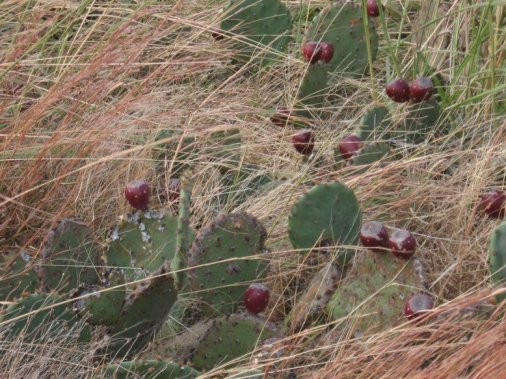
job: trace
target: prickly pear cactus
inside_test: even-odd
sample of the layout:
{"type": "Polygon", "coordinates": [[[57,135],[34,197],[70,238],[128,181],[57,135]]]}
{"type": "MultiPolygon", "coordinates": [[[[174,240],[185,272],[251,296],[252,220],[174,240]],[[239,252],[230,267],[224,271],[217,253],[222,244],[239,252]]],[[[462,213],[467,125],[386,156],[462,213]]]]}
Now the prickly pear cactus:
{"type": "Polygon", "coordinates": [[[74,303],[74,308],[85,318],[87,322],[93,325],[105,325],[109,326],[116,323],[120,315],[125,298],[125,287],[121,285],[124,284],[124,276],[120,270],[114,270],[108,273],[107,278],[103,281],[106,286],[102,287],[96,286],[85,286],[79,289],[77,293],[78,297],[90,295],[79,299],[74,303]],[[113,288],[120,285],[121,287],[113,288]]]}
{"type": "MultiPolygon", "coordinates": [[[[327,84],[328,76],[327,78],[328,67],[317,64],[308,66],[298,90],[296,107],[299,108],[294,112],[298,115],[307,118],[313,118],[313,114],[319,115],[323,107],[328,89],[327,84]]],[[[306,125],[298,123],[294,125],[297,126],[306,127],[306,125]]]]}
{"type": "Polygon", "coordinates": [[[387,108],[382,106],[378,106],[368,111],[362,118],[358,129],[356,135],[364,141],[368,140],[377,141],[387,141],[389,137],[388,131],[392,124],[391,116],[387,108]]]}
{"type": "MultiPolygon", "coordinates": [[[[132,281],[148,277],[165,263],[171,261],[175,256],[178,224],[178,219],[166,210],[152,211],[138,211],[130,215],[117,226],[110,234],[106,258],[107,266],[114,268],[123,268],[125,275],[125,280],[132,281]]],[[[194,236],[190,230],[190,239],[194,236]]]]}
{"type": "Polygon", "coordinates": [[[8,339],[20,338],[26,343],[47,343],[52,338],[72,338],[77,342],[89,342],[91,338],[91,330],[89,326],[79,321],[68,304],[59,304],[65,299],[57,295],[51,294],[32,294],[9,306],[0,317],[0,333],[5,333],[3,338],[8,339]]]}
{"type": "MultiPolygon", "coordinates": [[[[492,276],[492,280],[498,285],[502,286],[506,285],[506,221],[504,221],[496,227],[491,237],[489,247],[489,265],[492,276]]],[[[497,301],[499,302],[506,299],[506,294],[497,295],[497,301]]]]}
{"type": "MultiPolygon", "coordinates": [[[[166,143],[161,143],[153,148],[153,157],[159,164],[159,168],[171,169],[169,173],[171,178],[178,178],[190,164],[198,159],[198,150],[195,136],[187,136],[182,139],[181,144],[179,138],[166,143]]],[[[171,130],[164,130],[157,134],[155,138],[155,142],[168,138],[176,136],[176,132],[171,130]]],[[[164,169],[163,173],[167,173],[164,169]]]]}
{"type": "Polygon", "coordinates": [[[116,323],[109,328],[107,340],[108,344],[103,351],[109,355],[119,357],[130,356],[136,353],[152,339],[155,332],[161,327],[177,298],[177,291],[174,284],[173,276],[169,274],[171,266],[167,263],[158,271],[153,274],[153,277],[146,280],[131,293],[127,296],[120,315],[116,323]]]}
{"type": "Polygon", "coordinates": [[[248,257],[263,253],[266,233],[264,228],[256,218],[245,213],[222,215],[200,230],[190,249],[188,263],[189,267],[193,267],[188,273],[190,286],[197,296],[204,298],[217,312],[232,313],[236,306],[240,302],[249,282],[265,276],[267,263],[263,260],[248,257]],[[224,260],[230,260],[223,263],[219,263],[224,260]]]}
{"type": "Polygon", "coordinates": [[[78,287],[81,283],[90,284],[94,284],[98,282],[99,278],[96,268],[99,258],[99,246],[94,242],[91,230],[85,223],[76,218],[69,218],[59,221],[55,227],[50,231],[46,237],[41,254],[42,258],[38,265],[38,269],[43,291],[56,290],[62,292],[72,290],[78,287]]]}
{"type": "Polygon", "coordinates": [[[200,374],[200,372],[186,365],[181,365],[177,363],[160,360],[136,360],[132,361],[125,361],[118,364],[109,364],[103,374],[103,378],[126,379],[128,378],[133,379],[141,378],[146,379],[154,378],[159,379],[192,379],[197,378],[200,374]]]}
{"type": "MultiPolygon", "coordinates": [[[[307,33],[307,41],[321,41],[333,43],[334,49],[334,53],[333,57],[327,65],[331,71],[340,72],[352,76],[362,75],[368,66],[368,52],[366,42],[366,37],[361,6],[349,2],[344,4],[337,4],[323,9],[313,21],[307,33]]],[[[377,35],[373,23],[369,22],[369,32],[372,60],[375,59],[378,46],[377,35]]]]}
{"type": "Polygon", "coordinates": [[[295,249],[310,249],[314,247],[329,247],[341,245],[336,252],[336,262],[341,265],[346,264],[353,255],[353,251],[342,245],[352,246],[357,244],[362,221],[362,213],[356,197],[353,191],[341,183],[329,183],[315,186],[294,205],[289,216],[288,225],[290,241],[295,249]]]}
{"type": "Polygon", "coordinates": [[[252,351],[257,345],[261,346],[264,340],[273,337],[280,337],[283,333],[281,329],[261,318],[256,316],[239,314],[231,314],[233,315],[224,316],[216,320],[212,323],[196,349],[191,360],[193,367],[203,370],[209,370],[216,366],[243,356],[252,351]]]}
{"type": "Polygon", "coordinates": [[[336,289],[338,283],[342,276],[342,272],[334,263],[328,263],[312,278],[307,288],[298,299],[288,318],[289,329],[293,331],[298,331],[315,319],[323,315],[325,307],[330,300],[336,289]]]}
{"type": "Polygon", "coordinates": [[[328,304],[326,309],[332,320],[348,319],[343,328],[354,327],[355,336],[376,332],[390,328],[398,322],[402,322],[404,318],[403,314],[404,304],[410,295],[426,290],[426,279],[421,262],[416,258],[407,261],[399,259],[388,253],[380,253],[364,252],[358,255],[351,270],[341,282],[337,290],[328,304]]]}
{"type": "Polygon", "coordinates": [[[291,18],[287,8],[280,0],[231,0],[224,10],[224,15],[221,22],[221,29],[231,36],[225,41],[236,54],[235,59],[240,62],[257,61],[263,66],[281,58],[283,53],[287,51],[291,36],[291,18]]]}
{"type": "Polygon", "coordinates": [[[394,131],[393,137],[397,140],[410,143],[421,143],[437,130],[435,130],[440,114],[440,107],[438,103],[434,98],[423,102],[412,104],[408,107],[408,111],[404,120],[398,129],[394,131]]]}
{"type": "Polygon", "coordinates": [[[390,149],[388,143],[383,143],[380,142],[376,143],[368,143],[354,155],[351,159],[351,164],[358,166],[367,166],[382,159],[389,153],[390,149]]]}
{"type": "Polygon", "coordinates": [[[6,301],[17,298],[26,293],[34,292],[39,287],[39,283],[37,275],[31,267],[31,256],[25,251],[18,253],[6,253],[0,255],[0,265],[2,268],[0,272],[0,301],[6,301]]]}

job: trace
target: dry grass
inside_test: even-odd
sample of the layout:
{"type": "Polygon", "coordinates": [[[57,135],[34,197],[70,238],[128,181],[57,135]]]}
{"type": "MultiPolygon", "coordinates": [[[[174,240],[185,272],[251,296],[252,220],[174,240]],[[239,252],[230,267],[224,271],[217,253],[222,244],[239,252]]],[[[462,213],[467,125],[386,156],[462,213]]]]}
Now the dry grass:
{"type": "MultiPolygon", "coordinates": [[[[156,169],[151,151],[168,140],[153,140],[160,130],[176,130],[176,143],[181,135],[194,134],[203,145],[210,130],[241,128],[243,161],[257,163],[260,173],[268,173],[281,181],[279,186],[232,207],[219,201],[217,196],[227,189],[221,187],[211,157],[212,145],[198,158],[193,203],[194,224],[209,221],[220,212],[244,210],[260,218],[269,232],[268,245],[275,246],[272,265],[280,270],[272,280],[275,296],[283,304],[287,286],[297,278],[307,279],[306,271],[283,240],[287,232],[287,217],[291,204],[313,183],[339,180],[354,188],[364,211],[364,219],[381,219],[391,227],[407,227],[416,234],[420,245],[418,255],[427,266],[432,292],[440,305],[421,325],[405,324],[386,332],[357,339],[332,339],[329,330],[319,326],[286,340],[291,356],[276,363],[282,367],[297,367],[297,377],[354,378],[407,377],[448,378],[452,377],[499,378],[506,370],[500,357],[505,354],[505,325],[499,308],[486,320],[459,318],[459,310],[491,296],[487,258],[488,238],[496,222],[481,217],[476,211],[476,199],[485,188],[505,188],[506,145],[505,2],[421,1],[390,1],[392,15],[396,9],[400,18],[385,19],[389,39],[380,25],[380,52],[371,77],[354,80],[341,78],[331,90],[337,95],[314,126],[318,133],[317,159],[305,164],[290,145],[291,130],[274,128],[269,121],[269,108],[292,103],[305,65],[296,53],[283,57],[280,63],[260,71],[250,65],[236,70],[228,64],[231,52],[210,37],[209,29],[218,24],[223,2],[184,1],[152,2],[88,1],[84,2],[9,0],[0,3],[0,249],[5,252],[26,249],[35,255],[50,224],[60,217],[78,215],[92,225],[100,241],[118,216],[129,211],[122,194],[125,182],[140,177],[157,184],[156,193],[164,193],[168,177],[156,169]],[[396,67],[410,78],[423,71],[427,61],[450,83],[443,98],[444,122],[449,132],[409,151],[401,145],[396,150],[400,159],[362,174],[332,166],[332,151],[342,137],[349,133],[369,106],[388,102],[381,89],[396,67]],[[415,37],[398,39],[401,26],[415,37]],[[283,263],[289,258],[294,263],[289,271],[283,263]],[[423,5],[419,14],[412,9],[430,2],[434,7],[423,5]]],[[[58,351],[58,345],[37,347],[12,345],[2,360],[5,377],[19,377],[17,357],[32,357],[22,377],[56,377],[93,369],[86,351],[58,351]]],[[[166,206],[154,195],[153,207],[166,206]]],[[[404,108],[400,106],[393,118],[400,119],[404,108]]],[[[278,305],[276,318],[282,316],[284,307],[278,305]]],[[[300,2],[287,2],[294,11],[300,2]]],[[[239,192],[249,186],[238,182],[239,192]]]]}

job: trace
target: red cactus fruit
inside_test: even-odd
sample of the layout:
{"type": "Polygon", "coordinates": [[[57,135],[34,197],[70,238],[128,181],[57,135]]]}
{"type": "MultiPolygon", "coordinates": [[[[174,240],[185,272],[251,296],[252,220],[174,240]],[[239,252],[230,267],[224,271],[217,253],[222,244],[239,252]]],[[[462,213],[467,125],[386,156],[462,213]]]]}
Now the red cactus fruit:
{"type": "Polygon", "coordinates": [[[405,302],[404,309],[404,316],[410,319],[421,316],[422,314],[431,309],[432,309],[434,304],[431,296],[424,292],[422,292],[412,296],[405,302]]]}
{"type": "Polygon", "coordinates": [[[396,257],[406,259],[410,259],[415,253],[416,247],[417,245],[415,237],[408,231],[404,229],[398,229],[391,234],[389,240],[389,246],[392,252],[396,257]]]}
{"type": "Polygon", "coordinates": [[[320,59],[326,63],[328,63],[332,58],[334,54],[334,48],[332,44],[328,42],[321,42],[320,47],[321,45],[321,50],[320,59]]]}
{"type": "Polygon", "coordinates": [[[496,218],[501,218],[505,216],[506,210],[505,204],[506,198],[504,191],[498,190],[491,190],[481,195],[480,200],[480,208],[487,214],[491,217],[496,218]]]}
{"type": "Polygon", "coordinates": [[[386,93],[389,98],[396,102],[401,103],[409,101],[410,97],[410,89],[408,83],[404,80],[400,78],[397,78],[387,84],[386,89],[386,93]]]}
{"type": "Polygon", "coordinates": [[[261,284],[254,283],[249,286],[245,292],[244,297],[244,304],[247,310],[252,313],[257,314],[263,311],[266,307],[268,305],[270,293],[268,288],[261,284]]]}
{"type": "Polygon", "coordinates": [[[285,107],[279,107],[271,117],[270,120],[274,125],[281,127],[285,127],[287,124],[290,113],[289,109],[285,107]]]}
{"type": "Polygon", "coordinates": [[[292,142],[295,149],[301,154],[306,155],[310,155],[314,148],[314,140],[313,133],[310,129],[305,129],[292,136],[292,142]]]}
{"type": "Polygon", "coordinates": [[[360,232],[360,239],[363,246],[370,248],[371,251],[376,252],[380,252],[383,250],[380,248],[385,248],[389,246],[389,238],[388,231],[382,223],[375,221],[371,221],[364,224],[363,225],[360,232]]]}
{"type": "Polygon", "coordinates": [[[223,31],[220,29],[212,29],[211,32],[212,36],[216,41],[220,41],[224,39],[223,31]]]}
{"type": "Polygon", "coordinates": [[[366,4],[366,8],[368,16],[373,17],[377,17],[380,15],[379,6],[377,2],[377,0],[367,0],[366,4]]]}
{"type": "Polygon", "coordinates": [[[339,144],[339,151],[343,159],[346,160],[350,159],[363,145],[363,141],[359,137],[355,135],[349,135],[341,140],[339,144]]]}
{"type": "Polygon", "coordinates": [[[424,100],[428,100],[432,95],[434,89],[432,80],[428,77],[420,77],[410,83],[409,88],[410,95],[411,99],[415,102],[420,102],[424,100]]]}
{"type": "Polygon", "coordinates": [[[313,41],[309,41],[305,43],[304,43],[302,48],[302,52],[306,60],[312,64],[317,62],[317,61],[321,59],[321,55],[322,51],[321,46],[318,42],[313,41]]]}
{"type": "Polygon", "coordinates": [[[128,183],[125,188],[124,193],[125,197],[132,207],[143,210],[147,208],[150,196],[148,184],[143,180],[133,180],[128,183]]]}

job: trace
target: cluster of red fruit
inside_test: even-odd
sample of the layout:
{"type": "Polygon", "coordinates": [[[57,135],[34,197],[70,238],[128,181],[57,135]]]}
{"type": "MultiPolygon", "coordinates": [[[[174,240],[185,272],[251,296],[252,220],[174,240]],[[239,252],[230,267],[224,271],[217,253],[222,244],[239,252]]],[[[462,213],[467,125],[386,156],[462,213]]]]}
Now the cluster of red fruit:
{"type": "Polygon", "coordinates": [[[408,102],[410,99],[414,102],[420,102],[429,99],[432,95],[434,89],[432,80],[428,77],[420,77],[408,84],[404,79],[397,78],[386,85],[386,92],[387,96],[394,101],[399,103],[408,102]]]}

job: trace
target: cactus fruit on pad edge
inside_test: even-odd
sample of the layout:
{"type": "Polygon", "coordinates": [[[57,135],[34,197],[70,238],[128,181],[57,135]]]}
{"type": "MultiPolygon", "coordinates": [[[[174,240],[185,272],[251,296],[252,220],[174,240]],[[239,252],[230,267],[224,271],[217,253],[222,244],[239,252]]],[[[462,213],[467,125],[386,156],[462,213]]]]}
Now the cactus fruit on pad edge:
{"type": "Polygon", "coordinates": [[[31,267],[30,262],[31,258],[27,252],[19,252],[21,253],[9,254],[0,254],[0,262],[2,262],[2,269],[0,272],[0,301],[6,301],[20,297],[24,292],[34,292],[39,286],[39,281],[36,273],[31,267]]]}
{"type": "MultiPolygon", "coordinates": [[[[352,246],[358,243],[362,220],[362,213],[356,197],[353,191],[341,183],[318,184],[299,199],[292,209],[288,219],[289,238],[294,248],[308,250],[314,247],[332,247],[338,245],[345,245],[352,246]]],[[[335,262],[341,265],[346,264],[353,255],[353,251],[344,247],[338,249],[335,262]]]]}
{"type": "Polygon", "coordinates": [[[345,324],[341,324],[343,329],[354,327],[354,336],[360,336],[367,333],[373,333],[390,328],[398,322],[403,320],[403,312],[405,301],[412,295],[426,290],[426,277],[421,263],[416,257],[408,261],[396,258],[391,253],[378,253],[361,251],[356,258],[353,266],[342,281],[327,306],[326,311],[334,321],[346,318],[345,324]]]}
{"type": "Polygon", "coordinates": [[[13,339],[19,336],[27,343],[50,343],[51,339],[62,340],[62,339],[75,342],[89,342],[91,338],[91,330],[89,326],[80,322],[68,304],[57,305],[65,299],[55,294],[32,294],[9,306],[0,317],[0,334],[5,334],[3,339],[13,339]]]}
{"type": "Polygon", "coordinates": [[[135,360],[133,361],[127,361],[117,364],[110,364],[102,374],[104,378],[124,379],[129,378],[133,379],[140,377],[144,379],[156,378],[157,379],[192,379],[197,378],[201,373],[189,366],[181,365],[177,363],[160,360],[135,360]]]}
{"type": "Polygon", "coordinates": [[[169,274],[171,266],[167,263],[158,271],[154,273],[152,278],[149,278],[141,283],[126,299],[117,322],[108,329],[108,343],[104,350],[109,355],[115,357],[131,356],[144,347],[152,338],[154,334],[161,326],[165,320],[177,298],[177,293],[174,283],[173,275],[169,274]]]}
{"type": "Polygon", "coordinates": [[[56,226],[50,230],[44,242],[42,252],[42,258],[38,265],[39,277],[44,291],[55,290],[62,292],[71,290],[77,288],[81,283],[90,284],[94,284],[98,282],[99,277],[96,268],[98,266],[99,252],[99,246],[94,242],[91,230],[87,225],[77,218],[68,218],[58,222],[56,226]]]}
{"type": "Polygon", "coordinates": [[[207,332],[200,341],[191,359],[192,365],[198,369],[209,370],[216,366],[243,356],[251,352],[257,345],[261,346],[263,341],[272,337],[280,337],[283,332],[274,325],[259,317],[251,315],[235,314],[231,314],[220,318],[212,322],[207,332]]]}
{"type": "MultiPolygon", "coordinates": [[[[353,76],[362,75],[365,71],[369,62],[363,16],[361,7],[355,4],[347,3],[345,4],[338,4],[325,8],[315,18],[311,24],[307,33],[307,41],[315,41],[328,42],[332,44],[334,48],[334,54],[330,62],[326,64],[331,71],[344,73],[353,76]]],[[[378,46],[377,35],[373,23],[369,21],[369,32],[372,60],[375,59],[378,46]]]]}
{"type": "MultiPolygon", "coordinates": [[[[167,210],[157,211],[138,211],[132,214],[110,233],[108,248],[106,254],[107,266],[111,267],[122,268],[125,274],[125,280],[132,281],[148,277],[165,263],[170,261],[175,257],[178,219],[167,210]]],[[[190,230],[190,239],[194,236],[190,230]]]]}
{"type": "Polygon", "coordinates": [[[240,62],[248,62],[251,58],[255,61],[260,60],[260,65],[266,65],[281,58],[282,54],[287,51],[291,36],[291,18],[287,7],[278,0],[231,0],[224,10],[224,15],[221,22],[221,29],[226,32],[227,37],[225,41],[236,54],[235,59],[240,62]]]}
{"type": "Polygon", "coordinates": [[[190,286],[195,295],[201,297],[218,312],[230,313],[235,309],[236,305],[240,302],[249,282],[265,276],[267,265],[263,259],[250,258],[250,256],[259,254],[263,252],[266,235],[265,229],[257,219],[245,213],[238,213],[234,214],[225,214],[218,217],[200,230],[190,248],[188,262],[189,271],[188,275],[190,286]],[[220,263],[221,260],[232,260],[220,263]]]}
{"type": "MultiPolygon", "coordinates": [[[[506,221],[504,221],[496,227],[491,237],[489,245],[489,266],[493,282],[501,286],[506,286],[506,221]]],[[[496,296],[497,302],[503,301],[506,297],[506,293],[496,296]]]]}

